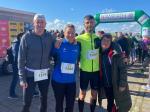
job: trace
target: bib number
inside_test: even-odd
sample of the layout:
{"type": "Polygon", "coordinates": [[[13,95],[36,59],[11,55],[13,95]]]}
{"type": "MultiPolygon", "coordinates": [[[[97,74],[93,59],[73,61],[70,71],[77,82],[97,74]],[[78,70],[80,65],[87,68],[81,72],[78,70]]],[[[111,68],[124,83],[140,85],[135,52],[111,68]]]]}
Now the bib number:
{"type": "Polygon", "coordinates": [[[44,70],[38,70],[34,71],[34,80],[35,82],[44,80],[48,79],[48,70],[46,69],[44,70]]]}
{"type": "Polygon", "coordinates": [[[75,68],[75,64],[67,63],[61,63],[61,73],[72,74],[74,73],[75,68]]]}
{"type": "Polygon", "coordinates": [[[92,50],[88,51],[87,55],[87,59],[92,60],[97,58],[98,56],[98,49],[94,49],[96,50],[92,50]]]}

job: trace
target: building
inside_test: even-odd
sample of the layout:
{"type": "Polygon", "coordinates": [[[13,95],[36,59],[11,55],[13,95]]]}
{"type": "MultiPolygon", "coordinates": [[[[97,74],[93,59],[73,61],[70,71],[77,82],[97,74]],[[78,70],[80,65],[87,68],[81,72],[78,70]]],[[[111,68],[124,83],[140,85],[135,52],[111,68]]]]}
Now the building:
{"type": "Polygon", "coordinates": [[[4,57],[6,54],[6,49],[10,46],[12,39],[13,41],[15,37],[16,37],[18,33],[23,32],[27,30],[32,29],[32,24],[33,18],[35,14],[35,13],[24,11],[12,9],[0,7],[0,57],[4,57]]]}

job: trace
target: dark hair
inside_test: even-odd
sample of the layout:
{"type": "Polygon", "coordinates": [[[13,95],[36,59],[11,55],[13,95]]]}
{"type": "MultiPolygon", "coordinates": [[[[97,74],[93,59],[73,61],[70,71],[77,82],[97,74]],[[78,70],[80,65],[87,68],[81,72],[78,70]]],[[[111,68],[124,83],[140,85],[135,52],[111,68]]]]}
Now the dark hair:
{"type": "Polygon", "coordinates": [[[17,35],[17,40],[21,40],[19,39],[23,36],[24,32],[20,33],[17,35]]]}
{"type": "Polygon", "coordinates": [[[105,33],[102,37],[101,39],[106,38],[110,39],[112,42],[112,35],[109,33],[105,33]]]}
{"type": "Polygon", "coordinates": [[[85,21],[85,19],[90,20],[94,19],[94,16],[90,15],[86,15],[84,18],[85,21]]]}
{"type": "Polygon", "coordinates": [[[103,31],[97,31],[101,34],[105,34],[105,32],[103,31]]]}

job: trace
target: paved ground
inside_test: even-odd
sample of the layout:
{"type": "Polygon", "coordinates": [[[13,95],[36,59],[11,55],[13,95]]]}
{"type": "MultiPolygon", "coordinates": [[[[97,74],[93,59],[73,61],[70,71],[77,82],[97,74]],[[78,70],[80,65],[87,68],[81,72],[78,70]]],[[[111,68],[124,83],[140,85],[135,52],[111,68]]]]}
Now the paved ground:
{"type": "MultiPolygon", "coordinates": [[[[130,112],[150,112],[150,91],[143,90],[141,87],[142,85],[146,84],[147,80],[147,75],[141,74],[140,67],[141,69],[140,65],[136,64],[128,69],[128,79],[130,90],[132,97],[132,101],[133,105],[130,112]]],[[[11,100],[6,97],[8,97],[8,93],[9,87],[11,81],[11,77],[10,75],[8,76],[1,76],[0,79],[0,112],[20,112],[22,107],[22,91],[20,87],[18,85],[17,89],[17,93],[19,94],[19,99],[17,100],[11,100]]],[[[51,86],[49,87],[48,106],[48,112],[54,112],[55,102],[53,92],[51,86]]],[[[38,112],[39,106],[39,98],[37,97],[33,99],[32,107],[31,108],[31,112],[38,112]]],[[[90,94],[90,90],[89,90],[87,95],[86,98],[85,112],[90,112],[89,105],[90,94]]],[[[77,100],[75,103],[75,105],[74,112],[78,112],[77,104],[77,100]]],[[[106,108],[106,104],[107,104],[106,100],[104,100],[103,103],[104,108],[106,108]]],[[[99,112],[99,107],[97,106],[95,112],[99,112]]],[[[78,94],[78,88],[77,90],[77,96],[78,94]]],[[[79,87],[78,85],[77,83],[77,87],[79,87]]]]}

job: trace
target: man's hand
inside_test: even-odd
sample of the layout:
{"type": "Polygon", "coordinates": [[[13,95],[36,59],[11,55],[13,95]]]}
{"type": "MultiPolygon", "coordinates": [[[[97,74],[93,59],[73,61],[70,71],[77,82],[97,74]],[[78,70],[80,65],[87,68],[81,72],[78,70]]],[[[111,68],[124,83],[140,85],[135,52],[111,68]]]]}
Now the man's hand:
{"type": "Polygon", "coordinates": [[[29,85],[25,82],[21,81],[20,84],[20,86],[24,89],[26,89],[28,86],[29,85]]]}
{"type": "Polygon", "coordinates": [[[119,87],[119,91],[122,92],[127,88],[125,87],[119,87]]]}
{"type": "Polygon", "coordinates": [[[60,48],[61,44],[63,39],[62,38],[58,38],[55,43],[55,48],[58,48],[56,49],[60,48]]]}

